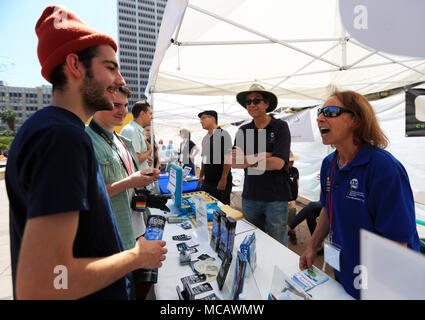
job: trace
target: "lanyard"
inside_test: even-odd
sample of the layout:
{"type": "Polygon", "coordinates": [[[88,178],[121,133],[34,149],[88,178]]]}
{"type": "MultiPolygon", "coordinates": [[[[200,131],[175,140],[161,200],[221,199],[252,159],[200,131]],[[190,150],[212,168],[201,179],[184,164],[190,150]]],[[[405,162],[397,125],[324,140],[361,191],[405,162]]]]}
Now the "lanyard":
{"type": "MultiPolygon", "coordinates": [[[[333,173],[335,164],[339,156],[338,155],[338,150],[335,155],[334,160],[332,166],[330,178],[329,195],[329,207],[330,233],[329,232],[330,240],[331,244],[332,242],[332,238],[333,234],[332,227],[332,203],[333,205],[331,189],[332,187],[333,173]]],[[[350,159],[347,163],[347,165],[349,164],[359,150],[360,146],[358,146],[356,150],[350,159]]]]}
{"type": "Polygon", "coordinates": [[[115,137],[119,140],[125,151],[127,156],[127,159],[123,159],[121,160],[126,160],[128,161],[123,161],[129,175],[130,175],[134,172],[133,171],[131,167],[131,162],[130,155],[127,149],[122,141],[114,132],[115,137]]]}
{"type": "MultiPolygon", "coordinates": [[[[122,157],[120,152],[119,151],[117,146],[109,138],[100,126],[96,122],[92,120],[89,125],[91,129],[102,137],[111,147],[117,154],[119,157],[128,175],[131,175],[132,173],[130,158],[130,155],[125,147],[125,146],[119,137],[114,133],[114,134],[123,145],[127,153],[128,165],[128,167],[126,163],[122,157]]],[[[136,169],[137,167],[136,163],[133,157],[131,156],[132,159],[134,164],[136,169]]]]}

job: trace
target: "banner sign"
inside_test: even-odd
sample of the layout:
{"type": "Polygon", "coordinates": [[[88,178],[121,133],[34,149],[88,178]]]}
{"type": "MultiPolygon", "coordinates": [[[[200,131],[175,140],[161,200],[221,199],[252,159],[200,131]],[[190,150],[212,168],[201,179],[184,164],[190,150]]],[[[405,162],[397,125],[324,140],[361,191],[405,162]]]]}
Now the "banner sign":
{"type": "Polygon", "coordinates": [[[278,114],[276,117],[287,122],[290,130],[291,136],[291,142],[315,142],[311,121],[311,117],[310,113],[312,109],[309,108],[293,114],[289,116],[281,117],[280,118],[278,114]]]}
{"type": "Polygon", "coordinates": [[[405,93],[406,113],[405,117],[406,121],[406,137],[425,136],[425,89],[410,89],[405,93]]]}

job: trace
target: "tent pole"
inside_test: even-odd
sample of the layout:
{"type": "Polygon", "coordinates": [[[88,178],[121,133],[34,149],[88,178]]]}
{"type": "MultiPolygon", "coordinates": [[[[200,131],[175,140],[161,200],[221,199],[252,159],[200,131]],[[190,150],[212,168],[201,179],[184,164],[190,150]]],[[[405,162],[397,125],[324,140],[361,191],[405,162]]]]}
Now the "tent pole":
{"type": "Polygon", "coordinates": [[[184,16],[187,8],[188,0],[186,0],[186,5],[180,20],[178,25],[176,29],[175,38],[175,42],[178,42],[178,38],[182,23],[183,19],[184,16]]]}
{"type": "MultiPolygon", "coordinates": [[[[395,61],[389,61],[391,62],[387,62],[372,64],[361,66],[355,66],[351,67],[351,64],[349,68],[353,70],[358,69],[373,67],[386,66],[384,65],[399,64],[395,61]]],[[[409,59],[407,60],[402,61],[405,62],[417,61],[417,59],[409,59]]]]}
{"type": "MultiPolygon", "coordinates": [[[[284,79],[270,89],[272,90],[276,87],[281,85],[284,82],[293,76],[294,76],[299,72],[317,60],[315,58],[308,63],[296,71],[292,74],[288,76],[284,77],[284,79]]],[[[327,53],[332,50],[340,44],[338,43],[337,43],[327,50],[320,55],[320,57],[321,57],[327,53]]]]}
{"type": "Polygon", "coordinates": [[[349,37],[347,36],[345,28],[343,24],[341,24],[341,45],[342,63],[342,70],[347,70],[347,42],[349,39],[349,37]]]}
{"type": "MultiPolygon", "coordinates": [[[[209,41],[179,42],[179,46],[202,46],[223,45],[236,45],[259,44],[272,44],[276,41],[268,40],[243,40],[241,41],[209,41]]],[[[321,39],[304,39],[282,40],[277,40],[287,43],[313,42],[340,42],[342,38],[325,38],[321,39]]]]}
{"type": "Polygon", "coordinates": [[[374,51],[370,53],[360,59],[348,66],[347,65],[347,70],[350,69],[357,64],[367,59],[373,55],[374,55],[378,52],[376,51],[374,51]]]}
{"type": "MultiPolygon", "coordinates": [[[[171,74],[163,73],[162,71],[162,74],[173,77],[178,79],[185,80],[195,83],[200,84],[204,86],[210,87],[216,89],[222,90],[223,91],[228,92],[231,94],[237,94],[233,91],[229,90],[208,84],[198,81],[192,80],[194,79],[189,79],[184,77],[171,74]]],[[[164,91],[162,92],[166,92],[168,91],[164,91]]]]}
{"type": "MultiPolygon", "coordinates": [[[[282,89],[289,92],[298,94],[306,97],[311,99],[318,100],[323,100],[323,99],[316,97],[312,96],[299,92],[284,88],[280,88],[279,86],[279,89],[282,89]]],[[[268,85],[271,85],[265,82],[262,82],[268,85]]],[[[280,95],[278,94],[277,94],[278,96],[280,95]]]]}
{"type": "Polygon", "coordinates": [[[187,5],[192,9],[200,12],[222,21],[229,24],[233,25],[246,31],[250,32],[259,36],[270,40],[274,42],[282,45],[299,52],[312,57],[339,68],[341,68],[341,66],[326,59],[321,58],[311,53],[295,47],[283,41],[274,38],[245,26],[222,17],[198,7],[190,4],[187,5]]]}
{"type": "MultiPolygon", "coordinates": [[[[401,71],[384,78],[379,81],[384,81],[392,78],[398,75],[407,71],[409,70],[406,69],[401,71]]],[[[414,66],[414,68],[418,67],[424,64],[425,64],[425,62],[422,62],[414,66]]],[[[359,89],[358,89],[359,91],[364,89],[368,87],[370,85],[365,85],[367,86],[362,87],[359,89]]],[[[416,79],[414,80],[415,82],[419,80],[420,79],[416,79]]]]}
{"type": "MultiPolygon", "coordinates": [[[[413,71],[422,74],[420,75],[425,75],[424,73],[409,66],[405,65],[405,64],[395,60],[390,57],[387,56],[379,52],[376,52],[376,54],[382,57],[395,63],[399,64],[404,67],[413,71]]],[[[368,51],[372,51],[371,49],[355,41],[352,41],[352,43],[368,51]]]]}

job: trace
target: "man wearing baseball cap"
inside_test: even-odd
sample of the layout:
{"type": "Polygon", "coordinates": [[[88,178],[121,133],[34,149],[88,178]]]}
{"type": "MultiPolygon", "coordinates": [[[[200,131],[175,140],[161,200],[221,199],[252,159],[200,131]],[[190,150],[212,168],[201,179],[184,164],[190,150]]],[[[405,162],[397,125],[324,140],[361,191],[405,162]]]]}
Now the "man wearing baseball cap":
{"type": "Polygon", "coordinates": [[[113,110],[113,100],[119,87],[126,84],[118,69],[116,54],[117,46],[112,38],[87,27],[76,15],[62,7],[49,6],[43,12],[36,25],[36,32],[39,40],[38,53],[42,74],[46,80],[52,83],[53,89],[52,105],[41,109],[25,122],[15,137],[6,169],[6,183],[10,206],[10,237],[14,299],[125,299],[134,298],[134,287],[131,271],[140,268],[159,268],[165,258],[165,242],[140,239],[133,249],[124,251],[123,245],[98,163],[95,157],[91,140],[85,132],[85,123],[97,110],[113,110]]]}
{"type": "Polygon", "coordinates": [[[291,198],[287,166],[289,159],[291,137],[287,123],[268,114],[277,107],[277,98],[275,94],[267,90],[258,84],[254,84],[247,90],[237,94],[237,101],[245,108],[253,119],[250,123],[241,126],[236,133],[234,149],[232,155],[232,167],[245,169],[245,175],[242,196],[242,209],[244,217],[252,223],[286,246],[288,245],[287,225],[288,209],[288,202],[291,198]]]}
{"type": "Polygon", "coordinates": [[[230,204],[230,196],[232,189],[231,158],[232,150],[232,143],[230,135],[227,131],[218,126],[218,116],[216,111],[212,110],[207,110],[198,114],[203,129],[208,131],[202,141],[202,159],[200,175],[197,187],[201,187],[201,190],[205,191],[225,204],[230,204]]]}

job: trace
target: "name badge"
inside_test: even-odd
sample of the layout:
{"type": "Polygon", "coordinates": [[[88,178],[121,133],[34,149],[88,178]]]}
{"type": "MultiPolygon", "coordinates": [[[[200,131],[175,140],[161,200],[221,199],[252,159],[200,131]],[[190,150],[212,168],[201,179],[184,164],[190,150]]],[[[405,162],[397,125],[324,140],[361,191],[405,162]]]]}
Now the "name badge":
{"type": "Polygon", "coordinates": [[[334,244],[326,240],[324,244],[324,258],[325,262],[335,269],[335,270],[340,271],[340,270],[341,248],[334,244]]]}

